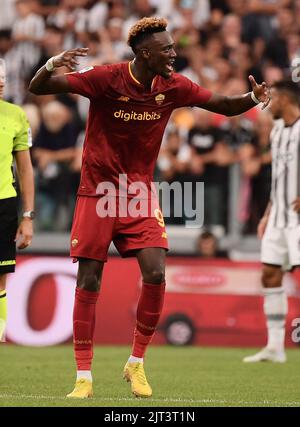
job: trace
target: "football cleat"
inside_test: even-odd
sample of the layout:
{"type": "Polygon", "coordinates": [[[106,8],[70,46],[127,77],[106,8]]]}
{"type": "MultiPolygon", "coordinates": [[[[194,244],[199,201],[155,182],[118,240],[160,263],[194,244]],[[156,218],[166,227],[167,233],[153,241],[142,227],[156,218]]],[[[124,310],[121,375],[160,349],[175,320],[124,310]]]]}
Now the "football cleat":
{"type": "Polygon", "coordinates": [[[147,398],[152,396],[152,390],[146,378],[143,363],[137,362],[127,362],[124,368],[123,373],[123,378],[127,380],[127,382],[131,382],[131,390],[133,394],[137,397],[147,398]]]}
{"type": "Polygon", "coordinates": [[[273,362],[284,363],[286,362],[286,355],[284,351],[278,351],[265,347],[260,351],[252,356],[248,356],[243,359],[243,362],[250,363],[269,361],[273,362]]]}
{"type": "Polygon", "coordinates": [[[89,380],[85,378],[81,378],[76,381],[74,390],[66,396],[69,398],[74,398],[83,399],[93,397],[93,395],[92,382],[89,380]]]}

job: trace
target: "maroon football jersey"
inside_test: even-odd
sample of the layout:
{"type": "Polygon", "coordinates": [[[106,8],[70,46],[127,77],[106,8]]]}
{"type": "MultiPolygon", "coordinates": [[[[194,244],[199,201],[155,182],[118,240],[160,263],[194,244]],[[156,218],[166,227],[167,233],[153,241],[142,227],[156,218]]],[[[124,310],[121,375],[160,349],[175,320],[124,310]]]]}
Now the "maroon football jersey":
{"type": "Polygon", "coordinates": [[[193,106],[207,102],[211,96],[211,92],[197,85],[184,76],[174,73],[169,80],[157,75],[153,80],[151,90],[145,90],[144,86],[135,79],[128,63],[90,67],[74,73],[66,74],[71,92],[82,95],[90,99],[90,105],[84,145],[81,178],[78,195],[94,196],[100,192],[98,185],[104,182],[109,182],[119,188],[119,176],[127,174],[127,186],[135,182],[142,182],[150,190],[155,165],[158,155],[164,131],[172,111],[176,108],[186,106],[193,106]]]}

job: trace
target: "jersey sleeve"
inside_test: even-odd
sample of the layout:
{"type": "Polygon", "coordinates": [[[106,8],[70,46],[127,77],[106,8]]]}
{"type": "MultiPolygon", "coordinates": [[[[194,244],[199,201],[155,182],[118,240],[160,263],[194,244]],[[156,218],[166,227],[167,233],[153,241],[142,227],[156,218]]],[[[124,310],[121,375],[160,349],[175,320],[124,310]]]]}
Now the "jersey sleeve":
{"type": "Polygon", "coordinates": [[[102,96],[106,89],[111,72],[107,66],[90,66],[92,67],[87,67],[77,72],[69,73],[65,74],[69,84],[70,90],[73,93],[79,94],[86,97],[90,99],[94,99],[102,96]]]}
{"type": "Polygon", "coordinates": [[[176,108],[180,107],[189,106],[193,106],[202,105],[209,101],[212,95],[211,91],[200,86],[184,76],[180,75],[177,75],[178,80],[177,89],[177,94],[175,104],[176,102],[176,108]]]}
{"type": "Polygon", "coordinates": [[[24,111],[20,108],[19,110],[18,119],[18,131],[15,136],[13,143],[13,151],[21,151],[28,150],[32,145],[32,138],[31,129],[27,118],[24,111]]]}

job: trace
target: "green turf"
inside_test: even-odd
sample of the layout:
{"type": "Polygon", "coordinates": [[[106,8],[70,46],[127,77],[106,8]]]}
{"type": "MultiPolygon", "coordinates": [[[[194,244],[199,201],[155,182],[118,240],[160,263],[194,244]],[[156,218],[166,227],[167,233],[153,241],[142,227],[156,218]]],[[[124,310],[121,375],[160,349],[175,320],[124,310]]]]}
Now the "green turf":
{"type": "Polygon", "coordinates": [[[93,370],[95,398],[82,401],[70,400],[63,397],[73,389],[75,369],[72,348],[68,346],[45,348],[30,348],[1,344],[0,351],[0,406],[113,406],[132,407],[143,406],[152,407],[185,406],[189,407],[204,406],[300,406],[300,371],[299,367],[300,357],[300,349],[288,350],[288,362],[284,364],[261,363],[257,364],[242,364],[241,358],[252,353],[253,349],[213,348],[189,347],[182,348],[170,347],[153,347],[149,349],[145,367],[148,379],[153,389],[153,398],[145,400],[132,397],[129,386],[120,376],[129,352],[129,347],[96,347],[93,370]]]}

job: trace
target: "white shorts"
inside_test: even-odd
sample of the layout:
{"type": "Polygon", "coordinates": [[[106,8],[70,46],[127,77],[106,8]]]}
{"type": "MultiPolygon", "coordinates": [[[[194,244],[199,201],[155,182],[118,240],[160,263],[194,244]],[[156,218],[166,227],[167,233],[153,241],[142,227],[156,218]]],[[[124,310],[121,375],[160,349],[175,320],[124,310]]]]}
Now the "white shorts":
{"type": "Polygon", "coordinates": [[[293,266],[300,266],[300,226],[293,228],[284,228],[282,229],[273,227],[269,221],[262,240],[261,253],[261,263],[272,264],[282,266],[288,265],[293,266]]]}

